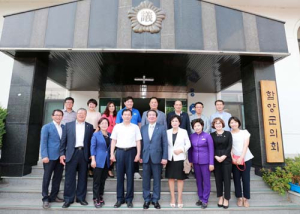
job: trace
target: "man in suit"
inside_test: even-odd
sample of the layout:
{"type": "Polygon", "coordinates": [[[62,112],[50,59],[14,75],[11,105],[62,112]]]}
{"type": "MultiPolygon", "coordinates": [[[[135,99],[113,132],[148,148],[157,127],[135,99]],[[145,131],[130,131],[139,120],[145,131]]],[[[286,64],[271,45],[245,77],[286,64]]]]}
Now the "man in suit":
{"type": "Polygon", "coordinates": [[[61,199],[57,196],[58,194],[63,172],[63,166],[60,162],[59,157],[60,142],[64,126],[60,124],[63,117],[63,111],[57,109],[52,112],[52,117],[53,121],[47,124],[42,127],[40,144],[41,148],[41,153],[44,170],[43,180],[42,187],[43,204],[43,208],[46,209],[50,208],[49,202],[63,202],[63,199],[61,199]],[[52,185],[50,196],[48,194],[48,190],[52,174],[53,174],[52,185]]]}
{"type": "Polygon", "coordinates": [[[77,112],[76,121],[70,122],[65,125],[65,129],[62,136],[60,148],[60,162],[66,166],[65,178],[64,195],[64,202],[63,208],[68,208],[70,204],[74,202],[75,193],[76,191],[76,201],[82,205],[89,205],[86,201],[87,185],[87,179],[88,161],[90,157],[90,146],[91,138],[93,134],[93,126],[85,121],[86,116],[87,112],[85,108],[80,108],[77,112]],[[77,189],[76,186],[76,173],[78,170],[78,176],[77,189]]]}
{"type": "Polygon", "coordinates": [[[167,114],[167,121],[168,129],[170,129],[172,128],[171,123],[171,118],[175,115],[176,115],[180,116],[181,120],[180,124],[180,128],[185,129],[190,136],[191,132],[191,128],[190,123],[189,116],[186,112],[182,112],[182,102],[180,100],[176,100],[174,103],[174,111],[167,114]]]}
{"type": "Polygon", "coordinates": [[[145,125],[141,127],[142,143],[141,158],[140,162],[143,163],[143,193],[144,203],[143,208],[148,209],[151,201],[156,209],[160,209],[161,208],[159,203],[161,187],[161,177],[162,165],[167,164],[168,154],[168,141],[165,126],[156,122],[158,113],[154,110],[149,110],[147,113],[147,118],[150,123],[145,125]],[[153,176],[153,190],[152,199],[150,194],[151,178],[151,173],[153,176]]]}

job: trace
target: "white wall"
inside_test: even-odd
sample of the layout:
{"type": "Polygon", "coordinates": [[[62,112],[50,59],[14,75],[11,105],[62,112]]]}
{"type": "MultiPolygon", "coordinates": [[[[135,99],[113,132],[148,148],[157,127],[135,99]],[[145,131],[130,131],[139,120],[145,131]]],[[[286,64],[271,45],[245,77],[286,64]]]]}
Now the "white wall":
{"type": "MultiPolygon", "coordinates": [[[[190,96],[190,93],[188,96],[188,107],[193,103],[201,101],[204,105],[203,114],[208,117],[209,117],[216,111],[214,103],[217,98],[217,94],[211,93],[195,93],[195,95],[194,97],[190,96]]],[[[191,114],[190,112],[187,113],[191,114]]]]}
{"type": "Polygon", "coordinates": [[[70,96],[74,98],[74,106],[73,108],[76,112],[79,108],[83,108],[87,109],[87,101],[92,98],[98,101],[99,100],[98,95],[98,91],[70,91],[70,96]]]}

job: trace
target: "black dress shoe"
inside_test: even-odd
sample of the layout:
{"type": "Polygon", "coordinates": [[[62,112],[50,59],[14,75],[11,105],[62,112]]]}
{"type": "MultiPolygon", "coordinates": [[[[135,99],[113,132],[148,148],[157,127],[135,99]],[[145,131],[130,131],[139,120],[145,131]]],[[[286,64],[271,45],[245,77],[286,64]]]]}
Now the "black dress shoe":
{"type": "Polygon", "coordinates": [[[217,204],[218,207],[223,207],[223,204],[217,204]]]}
{"type": "Polygon", "coordinates": [[[202,205],[202,201],[200,200],[199,200],[195,203],[197,207],[198,206],[201,206],[202,205]]]}
{"type": "Polygon", "coordinates": [[[127,207],[129,208],[133,208],[133,203],[131,202],[127,202],[127,207]]]}
{"type": "Polygon", "coordinates": [[[152,203],[154,206],[154,208],[159,209],[161,209],[161,207],[159,203],[160,202],[152,202],[152,203]]]}
{"type": "Polygon", "coordinates": [[[119,208],[122,204],[126,203],[123,201],[117,201],[114,206],[114,208],[119,208]]]}
{"type": "Polygon", "coordinates": [[[61,207],[63,208],[67,208],[72,204],[69,202],[64,202],[63,206],[61,207]]]}
{"type": "Polygon", "coordinates": [[[85,200],[81,200],[83,201],[77,201],[75,202],[79,203],[84,206],[88,205],[88,202],[85,200]]]}
{"type": "Polygon", "coordinates": [[[145,201],[143,205],[143,209],[149,209],[150,203],[151,202],[147,202],[145,201]]]}
{"type": "Polygon", "coordinates": [[[202,209],[206,209],[208,205],[208,203],[202,203],[201,207],[202,209]]]}
{"type": "Polygon", "coordinates": [[[50,208],[50,205],[48,201],[44,201],[43,204],[43,209],[47,209],[50,208]]]}

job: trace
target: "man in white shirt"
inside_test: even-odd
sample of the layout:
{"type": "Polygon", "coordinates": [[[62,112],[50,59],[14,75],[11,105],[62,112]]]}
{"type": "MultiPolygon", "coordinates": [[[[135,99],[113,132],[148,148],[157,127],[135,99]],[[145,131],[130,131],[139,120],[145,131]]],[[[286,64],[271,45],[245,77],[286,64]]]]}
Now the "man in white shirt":
{"type": "Polygon", "coordinates": [[[132,117],[132,111],[128,109],[123,109],[122,116],[123,122],[116,125],[113,130],[111,137],[111,161],[116,162],[117,172],[117,201],[114,207],[117,208],[126,202],[128,208],[132,208],[133,206],[132,202],[134,194],[134,162],[138,162],[140,160],[141,142],[140,144],[141,137],[140,130],[138,126],[130,122],[132,117]],[[124,199],[124,176],[126,173],[127,181],[126,196],[124,199]],[[116,147],[116,157],[114,153],[116,147]]]}
{"type": "Polygon", "coordinates": [[[93,126],[85,121],[87,112],[85,108],[80,108],[77,112],[77,116],[76,121],[70,122],[65,125],[65,130],[62,136],[60,148],[60,162],[66,166],[65,179],[64,198],[65,204],[64,202],[63,208],[68,208],[74,201],[76,191],[76,201],[82,205],[89,205],[86,201],[87,185],[87,179],[88,161],[90,157],[90,146],[91,138],[93,134],[93,126]],[[77,189],[76,186],[76,173],[78,170],[78,176],[77,189]]]}
{"type": "Polygon", "coordinates": [[[60,163],[59,158],[60,142],[64,126],[60,124],[63,117],[63,112],[59,109],[57,109],[52,112],[52,117],[53,121],[47,124],[42,127],[40,144],[41,146],[41,153],[44,170],[42,189],[43,203],[43,208],[46,209],[50,208],[49,202],[63,202],[63,200],[56,195],[58,195],[64,167],[60,163]],[[53,173],[52,186],[50,196],[48,193],[48,189],[52,175],[53,173]]]}

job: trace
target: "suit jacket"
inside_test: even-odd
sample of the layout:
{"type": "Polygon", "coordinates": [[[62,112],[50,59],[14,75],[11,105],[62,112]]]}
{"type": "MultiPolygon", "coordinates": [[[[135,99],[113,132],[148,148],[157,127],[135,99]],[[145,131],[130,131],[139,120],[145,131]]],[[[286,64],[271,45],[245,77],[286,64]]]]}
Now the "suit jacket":
{"type": "Polygon", "coordinates": [[[179,128],[178,131],[177,136],[173,147],[173,144],[172,129],[167,130],[168,144],[168,160],[171,161],[173,156],[173,160],[175,161],[184,160],[186,159],[186,155],[185,154],[191,146],[187,131],[185,129],[179,128]],[[185,152],[178,155],[177,156],[174,152],[174,150],[180,149],[185,152]]]}
{"type": "MultiPolygon", "coordinates": [[[[69,162],[71,159],[75,150],[76,136],[76,121],[72,121],[74,122],[66,123],[64,131],[62,137],[60,147],[60,156],[65,155],[66,157],[66,162],[69,162]]],[[[91,138],[93,134],[93,126],[85,121],[85,127],[84,146],[84,157],[86,161],[88,161],[90,156],[90,146],[91,138]]]]}
{"type": "Polygon", "coordinates": [[[214,144],[212,138],[209,134],[205,132],[201,132],[200,134],[195,133],[191,135],[190,134],[191,147],[188,152],[189,154],[189,162],[199,164],[205,164],[214,165],[214,144]]]}
{"type": "MultiPolygon", "coordinates": [[[[182,112],[180,115],[181,120],[180,127],[181,128],[186,130],[189,136],[191,133],[191,127],[190,123],[189,116],[186,112],[182,112]]],[[[171,129],[172,128],[171,123],[171,118],[174,114],[175,116],[175,111],[168,113],[167,116],[167,121],[168,129],[171,129]]]]}
{"type": "MultiPolygon", "coordinates": [[[[108,169],[110,165],[110,143],[108,147],[107,146],[106,141],[101,131],[98,131],[93,134],[91,141],[91,149],[90,147],[91,152],[91,156],[95,156],[96,166],[98,168],[104,168],[104,167],[106,163],[108,169]]],[[[111,141],[110,137],[110,133],[108,133],[109,141],[109,142],[111,141]]]]}
{"type": "MultiPolygon", "coordinates": [[[[42,127],[41,134],[40,146],[41,148],[41,154],[42,158],[48,157],[50,161],[51,160],[56,160],[59,158],[60,154],[60,142],[61,140],[58,132],[53,122],[50,122],[42,127]]],[[[61,125],[62,129],[63,133],[64,131],[64,125],[61,125]]]]}
{"type": "Polygon", "coordinates": [[[166,159],[167,161],[168,155],[168,143],[166,134],[166,130],[164,126],[158,123],[156,123],[152,136],[151,141],[149,138],[148,127],[149,129],[149,124],[142,126],[141,131],[142,139],[141,143],[142,147],[141,158],[143,159],[143,163],[148,163],[150,157],[152,162],[152,163],[156,164],[160,163],[162,159],[166,159]]]}

